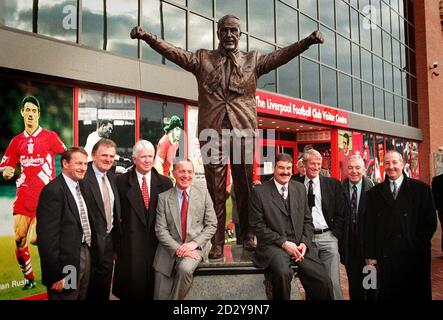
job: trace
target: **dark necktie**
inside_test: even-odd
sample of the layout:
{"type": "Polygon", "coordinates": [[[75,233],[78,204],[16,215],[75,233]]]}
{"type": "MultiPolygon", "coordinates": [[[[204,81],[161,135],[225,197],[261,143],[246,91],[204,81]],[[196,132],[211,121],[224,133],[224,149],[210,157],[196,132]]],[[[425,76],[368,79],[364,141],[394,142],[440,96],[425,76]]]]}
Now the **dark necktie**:
{"type": "Polygon", "coordinates": [[[183,197],[181,210],[181,214],[182,232],[182,237],[184,243],[186,240],[187,222],[188,202],[187,194],[186,191],[183,191],[183,197]]]}
{"type": "Polygon", "coordinates": [[[394,200],[396,199],[397,195],[397,185],[395,181],[393,181],[393,189],[392,193],[394,200]]]}
{"type": "Polygon", "coordinates": [[[287,210],[289,211],[289,204],[287,199],[286,188],[285,186],[282,186],[280,190],[281,190],[281,195],[283,199],[283,201],[287,210]]]}
{"type": "Polygon", "coordinates": [[[352,211],[351,220],[352,218],[351,225],[351,230],[354,232],[358,231],[357,230],[357,215],[358,211],[357,204],[357,188],[354,184],[352,188],[353,190],[351,198],[351,207],[352,211]]]}
{"type": "Polygon", "coordinates": [[[85,242],[89,247],[91,244],[91,231],[88,217],[85,208],[79,185],[77,182],[76,189],[76,194],[78,202],[78,207],[80,216],[80,220],[85,242]]]}
{"type": "Polygon", "coordinates": [[[315,196],[313,192],[313,181],[311,180],[309,180],[308,191],[308,205],[311,210],[315,205],[315,196]]]}
{"type": "Polygon", "coordinates": [[[150,201],[148,188],[146,178],[144,175],[142,178],[142,194],[146,209],[147,208],[149,208],[149,201],[150,201]]]}

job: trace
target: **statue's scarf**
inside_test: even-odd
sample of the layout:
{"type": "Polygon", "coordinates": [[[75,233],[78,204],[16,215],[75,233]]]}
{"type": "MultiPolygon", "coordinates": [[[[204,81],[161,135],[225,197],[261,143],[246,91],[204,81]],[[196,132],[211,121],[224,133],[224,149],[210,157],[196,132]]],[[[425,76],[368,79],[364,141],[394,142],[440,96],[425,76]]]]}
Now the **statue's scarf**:
{"type": "Polygon", "coordinates": [[[238,62],[237,57],[239,53],[238,47],[232,51],[226,51],[219,43],[218,50],[217,50],[220,54],[216,61],[214,66],[214,70],[209,74],[203,86],[210,95],[218,88],[222,86],[222,82],[226,80],[222,78],[223,70],[226,60],[226,59],[230,59],[232,62],[232,68],[229,83],[229,90],[241,95],[245,93],[244,84],[243,73],[242,68],[238,62]]]}

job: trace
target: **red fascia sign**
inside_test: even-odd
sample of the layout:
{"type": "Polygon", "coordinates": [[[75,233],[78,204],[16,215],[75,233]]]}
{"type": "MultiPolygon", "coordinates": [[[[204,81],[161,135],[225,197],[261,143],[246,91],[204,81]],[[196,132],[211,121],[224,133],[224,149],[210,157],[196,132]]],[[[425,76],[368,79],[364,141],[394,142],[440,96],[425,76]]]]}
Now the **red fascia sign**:
{"type": "Polygon", "coordinates": [[[324,124],[343,127],[349,127],[349,115],[347,112],[322,106],[302,100],[279,96],[256,90],[256,107],[257,113],[262,114],[276,115],[279,116],[293,119],[309,121],[324,124]]]}

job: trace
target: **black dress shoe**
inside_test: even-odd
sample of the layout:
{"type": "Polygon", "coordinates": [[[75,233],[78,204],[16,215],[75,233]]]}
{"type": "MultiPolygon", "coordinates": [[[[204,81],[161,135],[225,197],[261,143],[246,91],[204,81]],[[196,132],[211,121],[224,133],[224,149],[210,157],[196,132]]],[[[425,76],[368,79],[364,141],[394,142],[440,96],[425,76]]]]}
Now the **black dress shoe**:
{"type": "Polygon", "coordinates": [[[253,238],[250,238],[243,241],[243,248],[248,251],[255,251],[256,247],[256,245],[253,238]]]}
{"type": "Polygon", "coordinates": [[[208,256],[210,260],[218,259],[222,259],[223,257],[223,251],[221,247],[219,246],[213,246],[210,251],[208,256]]]}

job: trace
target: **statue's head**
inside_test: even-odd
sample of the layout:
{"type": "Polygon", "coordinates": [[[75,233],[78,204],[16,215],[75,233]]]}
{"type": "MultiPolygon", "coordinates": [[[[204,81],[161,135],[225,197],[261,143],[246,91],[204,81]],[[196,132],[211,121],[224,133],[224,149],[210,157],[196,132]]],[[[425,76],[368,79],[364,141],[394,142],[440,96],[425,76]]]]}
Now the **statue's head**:
{"type": "Polygon", "coordinates": [[[221,46],[227,51],[232,51],[237,49],[239,41],[241,34],[240,19],[233,15],[225,15],[218,21],[217,32],[217,36],[219,40],[221,46]]]}

